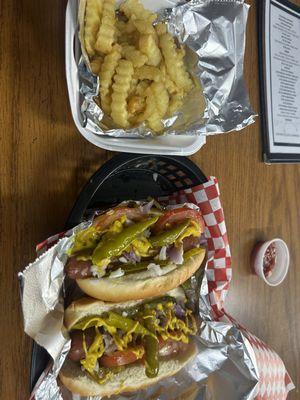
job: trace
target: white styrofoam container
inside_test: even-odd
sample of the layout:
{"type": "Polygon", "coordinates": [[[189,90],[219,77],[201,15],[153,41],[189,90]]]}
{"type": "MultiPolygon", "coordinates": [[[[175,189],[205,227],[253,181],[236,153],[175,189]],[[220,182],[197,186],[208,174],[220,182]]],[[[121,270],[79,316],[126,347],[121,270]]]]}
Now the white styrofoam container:
{"type": "MultiPolygon", "coordinates": [[[[77,20],[78,0],[69,0],[67,5],[66,14],[65,37],[65,56],[67,84],[69,97],[73,119],[78,130],[88,141],[101,148],[112,151],[149,154],[178,155],[186,156],[194,154],[204,145],[206,141],[204,136],[193,136],[189,135],[175,136],[171,135],[154,138],[116,138],[97,135],[82,126],[82,119],[79,101],[79,82],[77,64],[80,57],[80,46],[77,31],[77,20]]],[[[147,7],[151,9],[156,9],[174,4],[174,1],[166,0],[155,0],[157,1],[143,0],[147,7]]]]}

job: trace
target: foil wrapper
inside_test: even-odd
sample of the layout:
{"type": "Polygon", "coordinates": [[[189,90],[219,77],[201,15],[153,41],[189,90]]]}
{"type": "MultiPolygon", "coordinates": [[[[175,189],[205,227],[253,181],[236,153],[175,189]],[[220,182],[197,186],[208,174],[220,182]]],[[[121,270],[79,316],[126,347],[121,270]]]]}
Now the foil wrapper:
{"type": "MultiPolygon", "coordinates": [[[[249,400],[254,398],[257,391],[259,376],[254,353],[250,343],[243,333],[233,324],[220,321],[216,322],[209,301],[208,284],[205,271],[207,264],[200,270],[183,286],[187,296],[197,307],[202,321],[199,332],[195,339],[198,349],[197,355],[187,366],[174,376],[163,380],[149,388],[135,393],[112,396],[111,400],[172,400],[176,399],[219,400],[249,400]]],[[[19,275],[22,297],[25,332],[48,351],[52,358],[53,362],[38,382],[33,392],[32,399],[39,400],[105,400],[99,396],[85,397],[70,393],[66,388],[62,386],[57,377],[70,348],[70,342],[69,337],[63,326],[63,296],[64,266],[67,259],[65,252],[70,246],[77,231],[89,226],[93,220],[89,220],[68,231],[67,235],[40,256],[35,262],[31,264],[19,275]]],[[[186,207],[198,208],[194,204],[185,203],[186,207]]]]}
{"type": "Polygon", "coordinates": [[[22,293],[22,307],[24,319],[24,331],[31,337],[41,346],[46,349],[56,363],[57,362],[64,347],[69,341],[63,330],[64,303],[61,291],[64,278],[64,265],[66,261],[66,255],[64,254],[70,243],[70,239],[64,237],[60,242],[38,258],[35,262],[31,264],[21,273],[19,273],[19,279],[21,283],[22,293]]]}
{"type": "MultiPolygon", "coordinates": [[[[163,120],[164,134],[173,135],[208,135],[240,130],[254,122],[256,114],[252,110],[244,80],[243,69],[245,46],[245,33],[249,6],[242,0],[193,0],[177,5],[178,1],[167,1],[168,6],[174,4],[174,8],[166,8],[166,1],[162,0],[154,3],[159,15],[159,20],[166,22],[170,33],[177,38],[178,42],[185,45],[186,49],[185,63],[196,84],[195,88],[186,96],[183,106],[175,115],[170,118],[163,120]]],[[[83,37],[85,0],[80,0],[79,5],[79,37],[81,44],[82,56],[78,64],[78,72],[80,92],[80,104],[83,127],[98,135],[131,138],[145,136],[155,136],[145,125],[127,130],[119,129],[114,126],[110,117],[105,116],[101,108],[94,99],[98,96],[101,79],[92,74],[84,45],[83,37]]]]}

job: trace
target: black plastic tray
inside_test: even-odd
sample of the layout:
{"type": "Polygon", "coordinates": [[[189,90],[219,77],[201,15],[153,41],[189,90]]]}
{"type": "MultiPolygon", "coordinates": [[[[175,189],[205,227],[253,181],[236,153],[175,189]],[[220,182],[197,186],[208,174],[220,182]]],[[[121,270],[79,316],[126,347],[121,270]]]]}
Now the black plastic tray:
{"type": "MultiPolygon", "coordinates": [[[[191,161],[185,157],[144,155],[121,154],[115,156],[107,162],[92,176],[83,189],[78,197],[66,223],[66,229],[74,227],[84,219],[92,215],[95,209],[105,209],[124,200],[140,200],[170,194],[178,190],[183,189],[203,183],[207,181],[207,179],[200,169],[191,161]]],[[[31,391],[38,379],[50,361],[50,357],[46,351],[34,342],[32,352],[30,382],[31,391]]]]}

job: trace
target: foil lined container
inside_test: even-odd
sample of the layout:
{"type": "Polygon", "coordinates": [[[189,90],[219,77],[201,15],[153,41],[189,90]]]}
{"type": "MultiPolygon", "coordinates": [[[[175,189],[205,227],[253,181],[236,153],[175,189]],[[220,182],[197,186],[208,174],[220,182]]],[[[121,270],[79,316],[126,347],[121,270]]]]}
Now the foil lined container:
{"type": "MultiPolygon", "coordinates": [[[[185,63],[195,83],[195,88],[186,96],[182,107],[175,115],[163,121],[165,135],[208,135],[240,130],[255,122],[255,114],[252,110],[244,80],[243,69],[245,46],[245,34],[249,5],[245,4],[243,0],[192,0],[176,6],[177,0],[171,1],[161,0],[155,2],[155,11],[158,10],[159,20],[167,22],[168,30],[180,43],[185,45],[186,49],[185,63]],[[173,8],[165,8],[167,3],[170,7],[170,3],[175,5],[173,8]]],[[[95,100],[98,96],[101,77],[94,76],[89,67],[89,62],[84,46],[84,13],[86,0],[81,0],[79,4],[79,36],[82,54],[78,67],[79,82],[81,95],[80,102],[83,126],[95,134],[114,137],[124,137],[129,138],[150,136],[158,136],[144,125],[126,130],[115,127],[110,117],[106,116],[95,100]]]]}
{"type": "MultiPolygon", "coordinates": [[[[199,332],[195,339],[198,349],[197,356],[189,362],[187,366],[174,376],[163,380],[147,389],[130,394],[120,394],[109,398],[115,400],[172,400],[176,399],[219,400],[248,400],[253,399],[257,391],[257,386],[259,378],[255,356],[248,340],[238,328],[228,322],[214,321],[214,316],[209,300],[208,284],[205,271],[207,264],[199,270],[184,286],[188,298],[196,304],[202,321],[199,332]]],[[[84,397],[70,393],[66,388],[62,386],[57,377],[70,348],[70,339],[63,325],[64,301],[64,266],[66,262],[65,252],[71,245],[73,236],[78,230],[90,226],[92,219],[79,225],[72,230],[68,231],[68,236],[63,238],[43,254],[33,263],[28,266],[19,276],[21,289],[25,331],[29,336],[46,349],[53,359],[53,363],[34,389],[32,400],[102,400],[100,396],[84,397]]]]}

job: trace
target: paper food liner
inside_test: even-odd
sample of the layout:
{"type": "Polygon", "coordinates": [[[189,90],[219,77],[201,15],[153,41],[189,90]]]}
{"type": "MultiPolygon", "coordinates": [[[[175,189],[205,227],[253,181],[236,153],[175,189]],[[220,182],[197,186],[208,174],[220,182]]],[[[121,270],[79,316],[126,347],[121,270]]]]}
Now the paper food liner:
{"type": "MultiPolygon", "coordinates": [[[[220,200],[219,186],[216,178],[211,177],[207,183],[177,192],[170,196],[159,199],[161,203],[174,204],[191,203],[200,207],[205,223],[205,235],[208,257],[202,279],[191,278],[191,287],[198,288],[200,315],[203,321],[197,338],[198,356],[175,376],[164,380],[146,390],[131,394],[114,396],[112,399],[148,400],[152,399],[163,400],[196,398],[206,400],[210,399],[219,400],[229,399],[233,400],[252,399],[284,400],[290,390],[294,387],[282,361],[277,354],[261,341],[242,327],[224,311],[224,303],[232,275],[230,251],[223,211],[220,200]]],[[[21,287],[23,293],[22,304],[24,316],[25,331],[35,340],[46,349],[53,359],[53,365],[45,371],[33,391],[31,399],[55,400],[62,399],[84,400],[79,395],[73,395],[64,388],[59,388],[56,377],[69,350],[70,342],[64,332],[62,321],[63,315],[61,286],[63,281],[64,253],[70,244],[70,238],[74,232],[87,226],[91,222],[85,222],[72,230],[49,238],[37,247],[40,257],[20,274],[21,287]],[[33,298],[35,305],[31,305],[33,298]]],[[[100,400],[100,397],[90,397],[89,400],[100,400]]]]}

